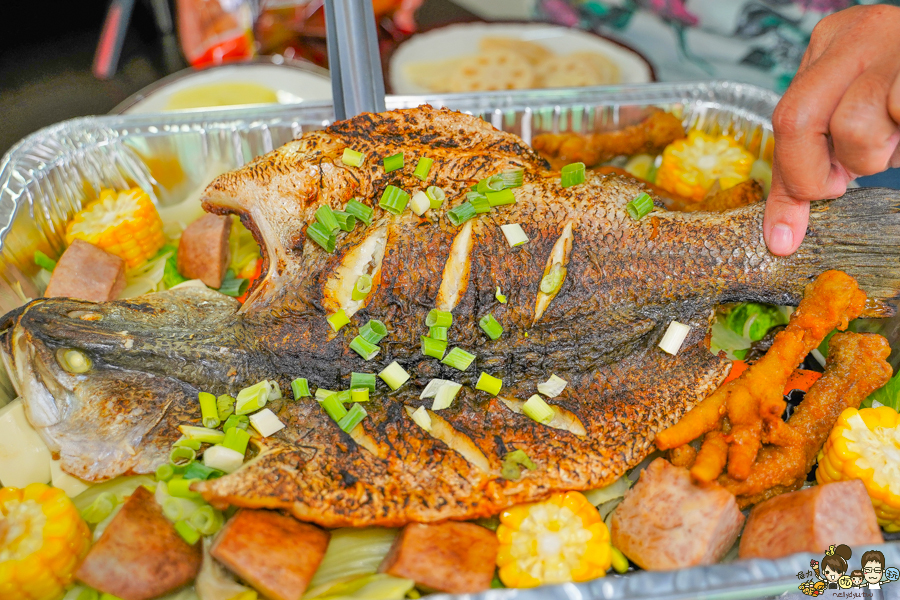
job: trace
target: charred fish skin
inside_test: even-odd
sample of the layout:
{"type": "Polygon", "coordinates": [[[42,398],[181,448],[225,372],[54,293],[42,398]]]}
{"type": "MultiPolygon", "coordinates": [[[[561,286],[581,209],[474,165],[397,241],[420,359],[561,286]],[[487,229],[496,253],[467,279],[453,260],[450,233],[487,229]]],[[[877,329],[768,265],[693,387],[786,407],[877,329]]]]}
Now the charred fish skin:
{"type": "MultiPolygon", "coordinates": [[[[178,306],[165,309],[141,298],[162,326],[141,360],[101,355],[102,373],[128,373],[151,395],[177,398],[167,407],[152,407],[160,422],[138,441],[136,450],[163,460],[163,450],[148,441],[163,438],[178,423],[198,421],[199,410],[188,416],[195,391],[233,391],[264,378],[276,379],[284,390],[294,377],[307,377],[314,388],[347,389],[350,371],[375,372],[397,359],[413,378],[394,393],[381,386],[366,407],[369,417],[348,434],[340,430],[312,399],[277,401],[270,406],[287,427],[268,439],[256,439],[257,455],[237,473],[195,486],[213,503],[288,509],[299,518],[328,526],[391,525],[485,516],[559,490],[586,489],[609,484],[650,452],[656,432],[669,426],[722,381],[728,362],[710,354],[705,340],[715,304],[735,300],[796,302],[807,279],[827,268],[844,268],[883,298],[892,297],[900,284],[882,268],[884,256],[900,255],[896,199],[882,191],[814,206],[808,241],[793,258],[768,255],[761,234],[762,207],[749,207],[722,214],[654,213],[638,222],[628,217],[624,206],[643,189],[626,178],[590,176],[584,184],[562,190],[557,176],[516,137],[496,131],[478,118],[422,108],[360,117],[308,135],[212,182],[203,201],[208,211],[238,214],[254,232],[266,256],[266,274],[243,306],[208,305],[210,320],[186,321],[177,315],[196,313],[207,297],[158,294],[178,306]],[[456,228],[445,218],[446,210],[462,202],[468,186],[482,178],[515,166],[525,168],[525,185],[514,191],[517,201],[456,228]],[[305,237],[305,228],[323,202],[338,210],[353,196],[375,208],[375,222],[338,236],[336,252],[327,254],[305,237]],[[477,354],[476,362],[463,373],[419,353],[426,313],[440,302],[454,311],[450,343],[477,354]],[[388,183],[412,191],[434,184],[448,191],[446,205],[419,218],[408,211],[396,218],[375,206],[388,183]],[[433,376],[465,384],[451,407],[434,415],[430,434],[411,421],[407,409],[431,406],[418,395],[433,376]],[[521,415],[520,406],[552,372],[570,382],[561,395],[549,401],[556,413],[548,426],[521,415]],[[346,287],[363,271],[373,275],[373,289],[348,326],[334,336],[325,318],[346,300],[346,287]],[[365,362],[348,348],[359,327],[372,317],[384,321],[390,330],[375,361],[365,362]],[[571,248],[559,258],[566,272],[553,298],[536,319],[541,280],[562,237],[571,236],[571,248]],[[522,448],[539,467],[515,482],[499,477],[503,454],[522,448]],[[693,326],[678,356],[669,356],[656,346],[672,319],[693,326]],[[509,248],[498,226],[518,222],[531,239],[523,247],[509,248]],[[481,370],[504,380],[500,398],[473,389],[481,370]],[[499,341],[489,341],[476,323],[490,312],[506,329],[499,341]],[[409,168],[385,175],[380,158],[403,151],[409,168]],[[345,147],[367,152],[365,166],[357,170],[339,162],[345,147]],[[410,175],[418,155],[436,159],[426,183],[410,175]],[[864,199],[883,220],[874,232],[857,204],[864,199]],[[509,297],[505,305],[495,300],[497,286],[509,297]],[[172,381],[186,387],[181,396],[167,387],[172,381]]],[[[56,372],[38,374],[25,369],[26,378],[58,391],[25,398],[28,404],[73,393],[85,406],[119,399],[111,386],[86,395],[56,372]]],[[[25,350],[41,354],[67,326],[48,317],[37,336],[38,321],[19,318],[3,340],[22,339],[25,350]]],[[[103,474],[139,469],[119,454],[101,458],[103,474]]],[[[81,338],[109,336],[101,322],[84,322],[81,338]]],[[[85,449],[79,429],[64,440],[72,457],[85,449]]],[[[63,300],[45,300],[24,311],[48,311],[63,300]]],[[[123,353],[123,346],[97,347],[90,352],[123,353]]],[[[115,408],[97,418],[112,419],[126,408],[115,408]]],[[[27,351],[8,362],[29,364],[27,351]]],[[[98,312],[120,303],[93,305],[98,312]]]]}

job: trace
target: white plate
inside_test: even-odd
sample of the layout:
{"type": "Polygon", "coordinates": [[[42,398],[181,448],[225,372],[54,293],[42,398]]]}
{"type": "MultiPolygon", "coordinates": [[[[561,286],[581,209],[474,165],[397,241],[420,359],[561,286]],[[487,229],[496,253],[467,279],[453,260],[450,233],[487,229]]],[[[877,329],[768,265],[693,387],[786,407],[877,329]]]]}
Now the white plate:
{"type": "MultiPolygon", "coordinates": [[[[225,83],[251,83],[261,85],[275,91],[279,104],[291,104],[306,101],[331,101],[332,89],[328,71],[312,64],[300,63],[274,64],[270,60],[262,59],[254,62],[228,64],[201,70],[188,69],[169,76],[139,91],[117,106],[112,112],[120,114],[140,114],[164,112],[172,94],[196,86],[225,83]]],[[[194,109],[203,110],[231,109],[235,106],[194,109]]]]}
{"type": "Polygon", "coordinates": [[[462,23],[448,26],[415,35],[399,46],[390,59],[390,83],[393,94],[419,94],[431,92],[408,79],[405,68],[410,64],[424,62],[438,62],[473,54],[477,51],[481,38],[488,36],[512,37],[539,43],[555,53],[561,55],[583,51],[603,53],[617,64],[622,78],[620,84],[646,83],[654,80],[653,71],[646,59],[637,52],[609,39],[582,30],[537,23],[462,23]]]}

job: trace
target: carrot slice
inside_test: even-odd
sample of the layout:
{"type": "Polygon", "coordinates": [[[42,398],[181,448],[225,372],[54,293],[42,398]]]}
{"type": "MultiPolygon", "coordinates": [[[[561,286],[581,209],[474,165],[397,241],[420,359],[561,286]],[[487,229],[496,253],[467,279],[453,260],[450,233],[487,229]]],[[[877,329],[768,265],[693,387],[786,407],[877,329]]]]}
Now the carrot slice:
{"type": "Polygon", "coordinates": [[[812,386],[822,375],[822,373],[814,371],[802,369],[796,369],[789,378],[784,389],[784,395],[788,395],[791,391],[796,390],[808,391],[812,386]]]}

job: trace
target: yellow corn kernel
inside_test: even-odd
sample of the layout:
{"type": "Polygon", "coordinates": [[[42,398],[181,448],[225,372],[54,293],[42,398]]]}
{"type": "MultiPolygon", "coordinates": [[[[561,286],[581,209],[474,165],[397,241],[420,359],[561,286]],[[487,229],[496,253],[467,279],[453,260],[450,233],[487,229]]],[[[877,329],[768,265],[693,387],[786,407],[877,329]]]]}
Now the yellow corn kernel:
{"type": "Polygon", "coordinates": [[[140,266],[155,255],[165,243],[162,220],[148,194],[137,188],[122,192],[115,192],[111,190],[103,190],[98,199],[76,214],[67,226],[66,240],[69,245],[76,239],[81,239],[123,259],[129,270],[140,266]]]}
{"type": "Polygon", "coordinates": [[[15,600],[56,600],[62,596],[66,586],[72,582],[77,565],[89,548],[91,534],[75,507],[62,490],[42,484],[32,484],[23,489],[9,487],[0,489],[0,511],[4,518],[4,526],[0,528],[0,598],[15,600]]]}
{"type": "Polygon", "coordinates": [[[733,139],[727,136],[713,136],[696,130],[690,132],[687,138],[675,141],[665,148],[660,166],[656,175],[656,185],[685,197],[699,201],[703,199],[717,181],[722,189],[727,189],[748,179],[754,160],[753,156],[733,139]]]}

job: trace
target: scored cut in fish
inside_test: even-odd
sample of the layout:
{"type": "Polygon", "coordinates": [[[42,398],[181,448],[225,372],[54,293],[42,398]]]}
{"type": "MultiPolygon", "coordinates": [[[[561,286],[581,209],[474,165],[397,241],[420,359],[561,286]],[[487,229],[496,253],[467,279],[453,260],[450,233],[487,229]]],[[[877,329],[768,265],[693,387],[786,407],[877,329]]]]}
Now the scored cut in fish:
{"type": "MultiPolygon", "coordinates": [[[[722,213],[655,212],[637,222],[628,217],[625,205],[643,189],[628,177],[591,175],[582,185],[561,189],[558,176],[516,136],[500,132],[473,116],[423,107],[352,118],[312,133],[215,180],[205,192],[204,207],[211,212],[239,215],[263,248],[265,274],[244,305],[210,290],[188,288],[103,304],[64,299],[38,299],[4,317],[3,357],[34,425],[70,474],[96,481],[127,473],[149,473],[166,460],[179,424],[199,424],[198,391],[231,394],[262,379],[274,379],[287,391],[293,378],[307,377],[312,388],[348,389],[350,372],[377,372],[396,359],[412,376],[397,392],[381,384],[365,407],[368,417],[349,434],[343,433],[312,398],[276,400],[268,406],[287,427],[268,438],[254,440],[255,457],[232,475],[194,485],[214,504],[287,509],[299,518],[329,527],[401,524],[488,516],[516,503],[542,499],[554,491],[592,489],[612,482],[650,453],[655,434],[674,423],[726,377],[729,361],[710,354],[706,337],[717,304],[745,300],[789,304],[799,302],[804,285],[827,268],[846,270],[874,299],[893,299],[899,284],[895,266],[900,252],[898,191],[856,190],[837,200],[813,205],[807,240],[793,257],[769,255],[762,240],[762,204],[722,213]],[[467,188],[482,178],[518,166],[525,169],[525,184],[514,191],[517,200],[454,228],[446,211],[464,201],[467,188]],[[329,255],[304,235],[322,203],[338,211],[353,197],[375,208],[373,224],[338,235],[335,253],[329,255]],[[464,373],[420,353],[427,312],[438,305],[454,312],[449,342],[478,356],[464,373]],[[446,190],[448,202],[420,218],[409,210],[396,217],[376,206],[389,183],[411,192],[436,184],[446,190]],[[431,432],[415,424],[409,413],[432,402],[418,396],[433,377],[464,384],[450,408],[431,412],[431,432]],[[555,418],[546,426],[523,415],[521,406],[552,373],[569,382],[560,396],[549,401],[555,418]],[[348,347],[360,326],[377,317],[390,330],[374,360],[365,362],[348,347]],[[500,476],[503,455],[521,448],[538,467],[512,482],[500,476]],[[673,319],[693,327],[677,356],[656,347],[673,319]],[[556,295],[539,293],[541,277],[556,263],[566,268],[563,282],[556,295]],[[65,371],[61,355],[74,348],[91,362],[85,374],[65,371]],[[499,226],[517,222],[530,239],[524,246],[509,247],[499,226]],[[497,398],[473,388],[482,371],[504,380],[497,398]],[[360,274],[372,275],[372,290],[365,301],[354,302],[349,293],[360,274]],[[503,325],[504,335],[492,342],[477,325],[489,313],[503,325]],[[325,318],[340,307],[353,319],[335,336],[325,318]],[[424,155],[435,160],[426,183],[413,177],[415,160],[424,155]],[[403,151],[407,166],[386,175],[381,158],[403,151]],[[360,169],[339,161],[345,147],[367,154],[360,169]],[[497,286],[509,297],[505,305],[494,299],[497,286]]],[[[876,301],[869,315],[885,315],[888,305],[876,301]]]]}

